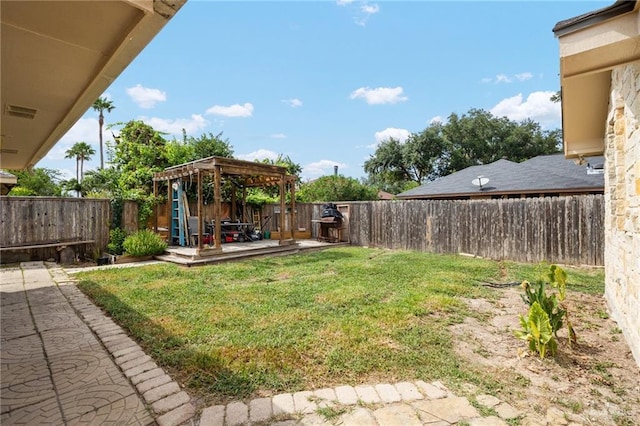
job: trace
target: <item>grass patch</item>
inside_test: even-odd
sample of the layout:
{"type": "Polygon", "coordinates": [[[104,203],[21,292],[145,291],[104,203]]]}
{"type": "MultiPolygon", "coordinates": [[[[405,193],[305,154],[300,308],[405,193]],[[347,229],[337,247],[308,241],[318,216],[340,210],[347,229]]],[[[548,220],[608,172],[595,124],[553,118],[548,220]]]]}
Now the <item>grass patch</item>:
{"type": "MultiPolygon", "coordinates": [[[[536,267],[456,256],[368,249],[351,247],[331,249],[315,253],[261,259],[188,269],[166,264],[124,269],[110,269],[79,273],[79,287],[134,337],[155,360],[194,393],[217,401],[346,384],[419,379],[427,381],[444,380],[452,383],[471,382],[490,392],[500,387],[498,380],[478,372],[455,355],[447,325],[461,321],[470,314],[461,298],[495,297],[495,290],[476,285],[478,281],[498,281],[504,276],[525,277],[533,274],[536,267]]],[[[577,271],[579,280],[592,273],[577,271]]],[[[576,282],[570,269],[569,283],[576,282]]]]}

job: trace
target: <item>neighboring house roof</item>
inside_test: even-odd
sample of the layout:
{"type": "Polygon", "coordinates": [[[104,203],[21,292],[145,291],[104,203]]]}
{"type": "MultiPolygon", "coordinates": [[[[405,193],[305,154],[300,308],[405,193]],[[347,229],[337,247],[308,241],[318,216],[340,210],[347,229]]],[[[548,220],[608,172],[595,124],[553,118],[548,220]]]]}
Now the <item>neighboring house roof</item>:
{"type": "Polygon", "coordinates": [[[378,192],[377,196],[379,200],[391,200],[395,198],[395,195],[388,192],[382,191],[378,191],[378,192]]]}
{"type": "MultiPolygon", "coordinates": [[[[587,174],[587,165],[577,165],[571,160],[566,160],[562,154],[540,156],[518,163],[502,159],[492,163],[484,165],[472,166],[397,195],[400,199],[421,198],[464,198],[485,195],[531,194],[552,193],[600,192],[604,190],[604,174],[587,174]],[[481,175],[490,181],[481,189],[471,183],[481,175]]],[[[603,163],[603,157],[594,157],[590,166],[595,166],[603,163]]]]}

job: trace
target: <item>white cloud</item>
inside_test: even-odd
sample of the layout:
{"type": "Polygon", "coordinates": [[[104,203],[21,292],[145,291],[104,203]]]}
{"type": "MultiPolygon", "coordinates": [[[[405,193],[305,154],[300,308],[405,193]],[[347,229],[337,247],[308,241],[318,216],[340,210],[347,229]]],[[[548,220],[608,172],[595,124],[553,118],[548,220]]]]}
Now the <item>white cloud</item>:
{"type": "Polygon", "coordinates": [[[354,0],[336,0],[336,4],[340,6],[345,6],[350,4],[353,3],[354,0]]]}
{"type": "Polygon", "coordinates": [[[490,111],[493,115],[500,117],[505,116],[514,121],[520,121],[528,118],[540,123],[544,128],[555,128],[560,126],[561,118],[561,105],[550,100],[551,96],[556,93],[552,91],[540,91],[532,92],[523,102],[523,97],[521,93],[513,97],[504,99],[494,106],[490,111]]]}
{"type": "Polygon", "coordinates": [[[365,4],[364,3],[361,7],[361,11],[366,14],[369,15],[378,13],[380,9],[378,5],[376,4],[371,5],[365,4]]]}
{"type": "Polygon", "coordinates": [[[285,139],[287,136],[285,134],[281,133],[274,133],[276,134],[271,134],[270,137],[274,139],[285,139]]]}
{"type": "Polygon", "coordinates": [[[530,79],[533,78],[533,74],[529,72],[523,72],[525,73],[520,73],[515,75],[515,78],[520,81],[525,81],[530,79]]]}
{"type": "MultiPolygon", "coordinates": [[[[59,176],[61,180],[68,180],[76,177],[76,171],[75,169],[63,168],[58,168],[60,169],[56,169],[60,172],[60,176],[59,176]]],[[[84,171],[86,174],[86,163],[84,167],[84,171]]],[[[75,165],[75,160],[73,160],[73,161],[75,165]]]]}
{"type": "Polygon", "coordinates": [[[272,151],[264,149],[259,149],[259,150],[246,154],[242,155],[238,155],[237,158],[243,160],[247,161],[264,160],[264,159],[275,160],[278,158],[278,154],[272,151]]]}
{"type": "Polygon", "coordinates": [[[147,109],[153,108],[157,102],[162,102],[166,101],[166,93],[158,89],[146,88],[138,84],[136,86],[126,89],[126,92],[131,98],[140,108],[147,109]]]}
{"type": "MultiPolygon", "coordinates": [[[[97,118],[80,118],[75,124],[45,156],[44,160],[58,161],[65,159],[65,152],[73,145],[78,142],[85,142],[89,144],[96,150],[96,154],[95,158],[99,159],[99,126],[97,118]]],[[[103,127],[103,140],[112,139],[110,132],[103,127]]],[[[75,171],[73,176],[75,178],[75,171]]]]}
{"type": "Polygon", "coordinates": [[[368,147],[375,148],[379,144],[384,141],[388,140],[392,138],[399,141],[400,143],[404,143],[409,137],[411,133],[407,129],[393,128],[387,128],[383,130],[375,133],[375,137],[376,143],[368,147]]]}
{"type": "Polygon", "coordinates": [[[148,118],[144,117],[138,118],[158,131],[165,132],[174,135],[181,135],[183,128],[187,134],[192,134],[206,127],[209,123],[201,114],[192,114],[190,118],[166,119],[155,117],[148,118]]]}
{"type": "Polygon", "coordinates": [[[245,103],[242,105],[236,104],[229,106],[224,106],[216,105],[206,110],[206,114],[217,115],[228,117],[251,117],[254,109],[254,106],[250,103],[245,103]]]}
{"type": "Polygon", "coordinates": [[[495,82],[496,84],[501,83],[511,83],[512,80],[507,75],[503,74],[497,74],[495,78],[495,82]]]}
{"type": "Polygon", "coordinates": [[[533,78],[533,74],[529,72],[523,72],[510,76],[503,73],[497,74],[494,78],[486,77],[481,79],[481,83],[489,83],[493,82],[494,84],[505,83],[513,83],[514,79],[520,81],[520,82],[528,80],[533,78]]]}
{"type": "Polygon", "coordinates": [[[362,87],[357,89],[350,94],[350,99],[356,99],[361,98],[365,99],[367,103],[371,105],[378,104],[395,103],[407,101],[409,97],[403,96],[403,88],[399,86],[394,88],[388,87],[380,87],[373,89],[366,87],[362,87]]]}
{"type": "Polygon", "coordinates": [[[322,175],[333,174],[334,170],[334,166],[338,165],[338,168],[349,168],[346,164],[331,160],[322,160],[308,164],[303,167],[302,174],[305,178],[313,179],[322,176],[322,175]]]}
{"type": "Polygon", "coordinates": [[[288,99],[282,100],[282,102],[287,104],[293,108],[295,108],[299,107],[303,105],[302,101],[296,98],[291,98],[293,99],[288,99]]]}
{"type": "Polygon", "coordinates": [[[430,125],[436,123],[444,123],[444,121],[442,117],[438,115],[439,116],[435,116],[428,121],[430,122],[428,122],[430,125]]]}
{"type": "Polygon", "coordinates": [[[354,22],[358,25],[364,27],[367,23],[370,17],[380,11],[379,5],[375,4],[368,5],[366,1],[361,3],[358,13],[354,18],[354,22]]]}

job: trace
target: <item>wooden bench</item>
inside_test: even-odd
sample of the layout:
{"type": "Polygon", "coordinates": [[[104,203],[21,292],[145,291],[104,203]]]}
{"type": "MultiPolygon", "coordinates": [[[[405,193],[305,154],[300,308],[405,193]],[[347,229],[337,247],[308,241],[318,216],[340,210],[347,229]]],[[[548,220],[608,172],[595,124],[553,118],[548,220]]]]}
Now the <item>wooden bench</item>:
{"type": "Polygon", "coordinates": [[[71,250],[64,252],[66,249],[75,246],[86,244],[94,244],[96,240],[90,240],[74,239],[76,240],[56,241],[46,241],[34,243],[34,242],[23,245],[5,246],[0,247],[0,252],[16,251],[38,249],[51,248],[55,247],[58,253],[58,261],[61,263],[69,263],[69,257],[75,257],[75,251],[71,250]]]}
{"type": "Polygon", "coordinates": [[[44,248],[48,248],[57,247],[60,251],[68,246],[84,244],[91,244],[95,243],[95,240],[73,240],[71,241],[43,242],[44,243],[29,243],[28,245],[6,246],[0,247],[0,251],[19,250],[23,250],[44,248]]]}

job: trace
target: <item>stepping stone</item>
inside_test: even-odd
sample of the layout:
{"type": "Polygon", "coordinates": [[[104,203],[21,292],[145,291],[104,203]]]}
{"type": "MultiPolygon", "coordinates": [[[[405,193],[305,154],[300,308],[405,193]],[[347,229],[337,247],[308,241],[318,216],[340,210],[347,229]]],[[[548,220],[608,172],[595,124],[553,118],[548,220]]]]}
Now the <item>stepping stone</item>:
{"type": "Polygon", "coordinates": [[[423,424],[414,410],[410,406],[403,404],[395,404],[393,405],[389,405],[374,411],[373,415],[380,425],[389,426],[422,426],[423,424]]]}
{"type": "Polygon", "coordinates": [[[272,398],[273,415],[286,414],[291,414],[295,413],[295,409],[293,397],[291,393],[286,393],[277,395],[272,398]]]}
{"type": "Polygon", "coordinates": [[[239,402],[233,402],[227,405],[226,410],[226,420],[225,424],[228,426],[237,426],[245,424],[248,420],[248,407],[244,403],[237,401],[239,402]]]}
{"type": "Polygon", "coordinates": [[[249,407],[250,422],[263,422],[267,420],[271,417],[273,413],[272,408],[272,403],[271,398],[259,398],[251,401],[250,400],[249,407]]]}
{"type": "Polygon", "coordinates": [[[221,405],[215,405],[217,406],[206,407],[202,412],[200,419],[199,426],[219,426],[224,424],[225,406],[221,405]]]}
{"type": "Polygon", "coordinates": [[[519,411],[509,404],[504,402],[495,407],[496,411],[500,417],[507,420],[512,419],[519,417],[520,413],[519,411]]]}
{"type": "Polygon", "coordinates": [[[387,403],[400,402],[402,398],[398,392],[395,387],[389,384],[379,384],[375,385],[375,389],[378,394],[383,402],[387,403]]]}
{"type": "Polygon", "coordinates": [[[499,399],[494,396],[490,395],[482,394],[483,395],[478,395],[476,396],[476,400],[477,402],[485,407],[491,408],[496,406],[500,404],[501,403],[500,399],[499,399]]]}
{"type": "Polygon", "coordinates": [[[433,400],[424,400],[415,402],[411,405],[419,410],[430,414],[438,418],[446,421],[450,423],[456,423],[462,420],[469,419],[480,416],[479,412],[472,406],[466,398],[462,397],[450,397],[446,398],[433,400]]]}
{"type": "Polygon", "coordinates": [[[346,405],[353,405],[358,402],[358,398],[357,394],[355,390],[352,386],[340,386],[335,388],[335,391],[338,401],[339,402],[346,405]]]}
{"type": "Polygon", "coordinates": [[[416,381],[415,383],[420,391],[429,399],[439,399],[447,397],[447,392],[436,386],[434,384],[426,383],[423,381],[416,381]]]}
{"type": "Polygon", "coordinates": [[[293,394],[294,406],[296,412],[307,414],[313,413],[317,408],[317,404],[312,400],[314,395],[312,391],[305,391],[301,392],[297,392],[293,394]]]}
{"type": "Polygon", "coordinates": [[[361,401],[368,404],[372,403],[373,404],[381,402],[381,398],[380,397],[375,390],[374,386],[356,386],[355,389],[356,393],[361,401]]]}
{"type": "Polygon", "coordinates": [[[376,420],[371,411],[365,408],[361,407],[349,413],[343,414],[340,419],[343,426],[378,426],[376,420]]]}
{"type": "Polygon", "coordinates": [[[401,397],[404,402],[409,402],[417,400],[424,399],[424,396],[420,393],[418,389],[413,383],[405,382],[401,382],[394,385],[396,390],[400,393],[401,397]]]}

